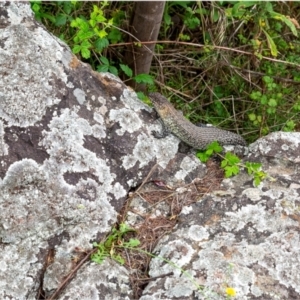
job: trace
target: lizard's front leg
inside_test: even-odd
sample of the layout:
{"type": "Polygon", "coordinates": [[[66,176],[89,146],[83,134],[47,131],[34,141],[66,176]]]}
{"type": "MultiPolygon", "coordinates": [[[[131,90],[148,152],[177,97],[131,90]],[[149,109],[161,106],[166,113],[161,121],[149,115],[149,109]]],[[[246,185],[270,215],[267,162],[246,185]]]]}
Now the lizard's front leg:
{"type": "Polygon", "coordinates": [[[154,137],[159,139],[162,138],[163,138],[169,135],[170,133],[170,132],[165,125],[161,118],[159,119],[158,119],[162,126],[162,128],[161,132],[160,132],[153,130],[151,132],[154,137]]]}

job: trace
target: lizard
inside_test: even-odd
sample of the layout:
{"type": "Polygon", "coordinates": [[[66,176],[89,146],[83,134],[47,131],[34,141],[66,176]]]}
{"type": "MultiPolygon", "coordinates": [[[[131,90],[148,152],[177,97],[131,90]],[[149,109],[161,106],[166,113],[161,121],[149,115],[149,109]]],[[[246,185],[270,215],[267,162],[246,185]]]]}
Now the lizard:
{"type": "Polygon", "coordinates": [[[178,137],[181,140],[192,147],[199,150],[204,150],[206,146],[216,140],[221,145],[241,145],[246,146],[246,143],[242,136],[232,132],[211,126],[204,126],[198,127],[186,119],[181,112],[176,110],[168,100],[162,94],[155,92],[148,95],[160,119],[163,129],[161,133],[157,131],[152,131],[153,136],[157,138],[163,138],[171,133],[178,137]]]}

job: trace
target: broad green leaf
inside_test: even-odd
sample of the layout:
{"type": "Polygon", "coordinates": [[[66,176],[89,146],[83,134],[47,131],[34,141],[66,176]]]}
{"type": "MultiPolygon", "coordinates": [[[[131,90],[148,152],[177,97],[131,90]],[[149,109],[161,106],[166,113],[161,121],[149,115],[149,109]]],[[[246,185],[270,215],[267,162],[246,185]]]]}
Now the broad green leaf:
{"type": "Polygon", "coordinates": [[[100,61],[105,65],[109,65],[109,61],[106,57],[102,56],[101,58],[100,56],[100,61]]]}
{"type": "Polygon", "coordinates": [[[81,46],[80,45],[76,45],[72,48],[72,52],[75,54],[79,53],[81,50],[81,46]]]}
{"type": "Polygon", "coordinates": [[[89,49],[90,47],[91,49],[92,44],[87,40],[85,40],[81,43],[81,47],[89,49]]]}
{"type": "Polygon", "coordinates": [[[109,43],[109,41],[105,38],[98,38],[95,43],[95,46],[97,50],[101,51],[105,48],[108,47],[109,43]]]}
{"type": "Polygon", "coordinates": [[[67,16],[63,14],[60,14],[56,16],[56,20],[55,24],[56,26],[60,26],[65,25],[67,20],[67,16]]]}
{"type": "Polygon", "coordinates": [[[225,168],[227,166],[228,162],[227,160],[222,160],[221,164],[221,168],[225,168]]]}
{"type": "Polygon", "coordinates": [[[35,13],[39,12],[40,8],[40,5],[38,3],[34,3],[31,8],[32,8],[32,9],[35,13]]]}
{"type": "Polygon", "coordinates": [[[271,98],[270,100],[269,98],[268,105],[271,107],[276,107],[277,105],[277,101],[275,99],[271,98]]]}
{"type": "Polygon", "coordinates": [[[202,152],[198,151],[200,152],[197,152],[197,156],[200,160],[200,161],[204,163],[207,162],[208,158],[209,160],[209,157],[206,153],[202,152]]]}
{"type": "Polygon", "coordinates": [[[116,76],[118,76],[118,69],[117,68],[113,66],[109,66],[109,72],[115,75],[116,76]]]}
{"type": "Polygon", "coordinates": [[[101,65],[97,67],[97,71],[100,72],[108,72],[109,65],[101,65]]]}
{"type": "Polygon", "coordinates": [[[103,29],[104,30],[101,30],[97,33],[100,38],[103,38],[107,36],[107,32],[103,29]]]}
{"type": "Polygon", "coordinates": [[[133,74],[132,70],[126,65],[122,64],[120,64],[120,67],[125,74],[129,77],[131,78],[133,74]]]}
{"type": "Polygon", "coordinates": [[[69,15],[71,13],[73,6],[70,2],[66,1],[64,1],[63,4],[63,9],[65,13],[69,15]]]}
{"type": "Polygon", "coordinates": [[[78,32],[77,36],[81,41],[92,38],[94,35],[95,34],[91,31],[84,31],[80,30],[82,31],[78,32]]]}
{"type": "Polygon", "coordinates": [[[121,32],[117,29],[116,28],[112,28],[107,37],[111,42],[112,43],[116,43],[122,40],[122,36],[121,32]]]}
{"type": "Polygon", "coordinates": [[[86,58],[86,59],[90,58],[90,50],[87,48],[83,47],[81,50],[82,57],[86,58]]]}
{"type": "Polygon", "coordinates": [[[164,14],[164,21],[167,26],[168,26],[172,23],[171,16],[168,14],[164,14]]]}
{"type": "Polygon", "coordinates": [[[151,75],[145,74],[138,74],[138,75],[134,77],[134,79],[137,83],[141,83],[150,84],[150,85],[154,84],[154,81],[151,75]]]}
{"type": "Polygon", "coordinates": [[[98,24],[103,23],[105,23],[107,20],[104,16],[99,14],[98,16],[97,14],[96,20],[98,24]]]}
{"type": "Polygon", "coordinates": [[[229,152],[227,152],[225,156],[226,157],[224,158],[228,160],[229,164],[234,165],[240,162],[240,159],[235,155],[229,152]]]}

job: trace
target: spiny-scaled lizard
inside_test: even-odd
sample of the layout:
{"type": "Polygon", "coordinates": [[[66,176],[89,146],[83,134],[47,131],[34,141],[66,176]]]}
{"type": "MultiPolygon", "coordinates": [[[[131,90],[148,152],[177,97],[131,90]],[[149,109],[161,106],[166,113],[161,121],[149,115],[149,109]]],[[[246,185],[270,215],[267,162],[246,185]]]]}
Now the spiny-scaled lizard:
{"type": "Polygon", "coordinates": [[[203,150],[207,147],[206,146],[215,141],[222,145],[246,145],[245,141],[240,135],[224,130],[215,127],[209,126],[199,127],[193,124],[184,117],[182,113],[176,110],[166,98],[159,93],[150,93],[149,97],[154,106],[155,109],[161,119],[163,127],[163,132],[152,131],[152,134],[157,138],[162,138],[166,136],[170,133],[172,133],[185,143],[191,146],[196,149],[203,150]]]}

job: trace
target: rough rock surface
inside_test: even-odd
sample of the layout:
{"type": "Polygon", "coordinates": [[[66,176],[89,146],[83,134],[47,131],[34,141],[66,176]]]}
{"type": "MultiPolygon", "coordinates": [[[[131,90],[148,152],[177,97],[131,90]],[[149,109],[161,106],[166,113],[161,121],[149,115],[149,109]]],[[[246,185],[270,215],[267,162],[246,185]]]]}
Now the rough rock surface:
{"type": "Polygon", "coordinates": [[[236,299],[286,300],[291,299],[300,299],[300,192],[300,133],[288,133],[278,132],[261,139],[251,145],[249,155],[243,160],[262,162],[263,168],[272,178],[268,180],[264,180],[258,187],[254,187],[251,179],[244,172],[237,176],[223,181],[223,191],[217,191],[205,197],[200,201],[184,208],[179,218],[178,224],[173,233],[161,239],[155,250],[155,254],[171,261],[177,266],[177,269],[159,258],[153,259],[151,263],[150,276],[155,277],[174,272],[173,276],[164,276],[149,283],[145,290],[141,300],[167,299],[205,299],[214,300],[225,299],[226,293],[226,288],[234,288],[236,292],[236,299]],[[183,274],[182,270],[186,271],[190,277],[183,274]],[[198,290],[197,285],[205,288],[198,290]]]}
{"type": "MultiPolygon", "coordinates": [[[[1,250],[0,275],[0,299],[35,299],[41,285],[48,296],[58,286],[74,265],[73,257],[75,249],[91,249],[93,241],[97,240],[109,231],[126,199],[128,191],[140,184],[156,163],[157,167],[153,175],[177,174],[177,180],[187,180],[205,173],[205,168],[195,158],[177,154],[178,140],[171,136],[165,141],[152,138],[151,130],[158,129],[160,125],[151,114],[152,110],[138,99],[135,93],[129,89],[117,78],[111,75],[93,72],[89,66],[78,61],[67,46],[49,33],[35,21],[29,4],[22,2],[0,2],[0,187],[0,246],[1,250]],[[45,262],[51,256],[51,264],[45,262]]],[[[102,295],[103,290],[92,279],[89,283],[92,293],[102,295]]],[[[86,268],[87,277],[95,275],[94,266],[90,265],[86,268]]],[[[121,283],[114,288],[122,287],[121,283]]]]}
{"type": "MultiPolygon", "coordinates": [[[[78,249],[90,250],[93,241],[98,240],[111,229],[130,189],[139,185],[154,168],[152,178],[163,178],[168,182],[188,182],[205,174],[206,168],[191,155],[178,154],[178,140],[172,136],[159,140],[152,138],[151,131],[161,127],[155,122],[150,109],[138,100],[135,94],[113,75],[96,73],[73,56],[67,46],[47,32],[33,17],[28,2],[0,2],[0,236],[0,299],[37,299],[40,288],[49,297],[74,267],[78,249]]],[[[200,202],[184,207],[175,230],[159,242],[154,253],[172,261],[175,267],[158,258],[152,261],[150,273],[153,277],[174,272],[172,276],[161,276],[148,284],[141,299],[226,299],[226,287],[234,288],[237,294],[236,299],[300,299],[300,256],[299,252],[300,192],[300,133],[274,133],[252,144],[248,155],[244,160],[263,162],[263,169],[275,180],[267,179],[254,188],[251,178],[244,172],[232,179],[223,181],[223,190],[206,195],[200,202]],[[202,291],[197,290],[197,285],[205,286],[202,291]]],[[[58,298],[62,299],[132,299],[128,270],[108,259],[103,265],[88,263],[81,267],[76,276],[58,298]]]]}

